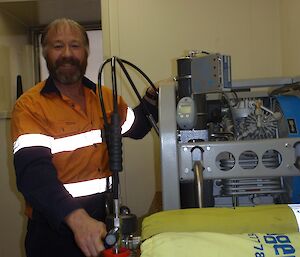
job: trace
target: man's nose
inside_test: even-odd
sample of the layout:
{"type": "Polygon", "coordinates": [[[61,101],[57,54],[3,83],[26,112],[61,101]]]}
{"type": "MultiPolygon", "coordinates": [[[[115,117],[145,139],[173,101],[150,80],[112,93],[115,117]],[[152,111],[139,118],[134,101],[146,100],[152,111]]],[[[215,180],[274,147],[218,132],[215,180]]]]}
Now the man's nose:
{"type": "Polygon", "coordinates": [[[72,51],[70,46],[66,45],[63,50],[62,55],[65,56],[71,56],[72,55],[72,51]]]}

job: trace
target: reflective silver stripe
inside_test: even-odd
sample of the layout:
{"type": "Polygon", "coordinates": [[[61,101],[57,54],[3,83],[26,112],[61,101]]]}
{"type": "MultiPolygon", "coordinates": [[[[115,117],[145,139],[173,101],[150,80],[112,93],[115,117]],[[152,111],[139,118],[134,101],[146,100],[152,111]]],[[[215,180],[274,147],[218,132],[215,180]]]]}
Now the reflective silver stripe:
{"type": "Polygon", "coordinates": [[[41,146],[46,147],[51,149],[51,148],[53,144],[54,138],[52,137],[40,134],[26,134],[19,136],[13,145],[13,152],[14,154],[21,149],[26,147],[37,146],[41,146]]]}
{"type": "Polygon", "coordinates": [[[133,110],[129,107],[128,106],[127,111],[126,119],[121,128],[121,133],[123,134],[128,131],[131,127],[135,119],[135,116],[133,110]]]}
{"type": "MultiPolygon", "coordinates": [[[[69,193],[74,197],[77,197],[86,196],[98,193],[102,193],[106,191],[107,190],[107,186],[106,182],[107,178],[103,178],[101,179],[96,179],[80,182],[74,183],[64,184],[64,186],[69,193]]],[[[109,177],[109,184],[111,184],[111,177],[109,177]]]]}
{"type": "Polygon", "coordinates": [[[93,130],[88,132],[87,132],[67,137],[56,139],[55,139],[51,149],[52,154],[53,154],[65,151],[73,151],[80,148],[92,145],[96,143],[102,143],[101,130],[93,130]]]}
{"type": "Polygon", "coordinates": [[[293,211],[296,218],[296,219],[298,226],[298,230],[300,233],[300,204],[288,204],[288,205],[292,210],[293,211]]]}
{"type": "MultiPolygon", "coordinates": [[[[49,136],[41,134],[25,134],[18,137],[14,144],[13,150],[14,154],[21,149],[26,147],[39,146],[50,148],[52,154],[58,153],[66,151],[73,151],[80,148],[103,142],[101,135],[101,130],[92,130],[87,132],[86,132],[66,137],[55,139],[49,136]]],[[[121,132],[122,134],[128,131],[131,127],[135,119],[135,115],[132,109],[128,107],[127,112],[126,120],[122,126],[121,132]]]]}
{"type": "Polygon", "coordinates": [[[14,144],[13,150],[14,154],[21,149],[27,147],[37,146],[41,146],[50,148],[52,154],[53,154],[65,151],[71,151],[98,143],[102,143],[101,130],[94,130],[66,137],[55,139],[52,137],[40,134],[25,134],[18,137],[14,144]]]}

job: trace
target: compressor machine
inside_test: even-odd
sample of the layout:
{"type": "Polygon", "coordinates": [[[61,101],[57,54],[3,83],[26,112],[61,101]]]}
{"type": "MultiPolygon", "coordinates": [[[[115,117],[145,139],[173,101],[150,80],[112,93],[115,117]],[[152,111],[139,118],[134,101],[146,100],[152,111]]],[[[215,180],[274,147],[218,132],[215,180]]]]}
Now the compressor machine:
{"type": "Polygon", "coordinates": [[[159,120],[161,147],[161,159],[163,210],[197,207],[249,206],[263,204],[290,203],[300,203],[300,184],[299,180],[300,150],[300,94],[300,77],[287,77],[232,81],[231,76],[231,56],[216,53],[212,54],[195,51],[191,51],[188,55],[177,60],[177,70],[178,74],[171,85],[161,85],[159,96],[159,120]]]}

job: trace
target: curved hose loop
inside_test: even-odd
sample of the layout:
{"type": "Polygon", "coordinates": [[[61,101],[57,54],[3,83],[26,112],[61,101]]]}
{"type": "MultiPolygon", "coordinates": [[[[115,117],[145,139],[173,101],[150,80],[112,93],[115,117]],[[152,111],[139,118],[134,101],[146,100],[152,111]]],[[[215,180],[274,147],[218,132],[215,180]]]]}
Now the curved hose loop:
{"type": "MultiPolygon", "coordinates": [[[[125,75],[129,82],[137,97],[141,103],[144,110],[146,114],[146,116],[148,120],[151,124],[155,131],[156,131],[157,135],[159,135],[159,131],[158,126],[157,126],[153,117],[149,111],[138,91],[131,78],[123,63],[122,59],[117,59],[118,62],[125,75]]],[[[145,78],[150,84],[150,85],[154,87],[155,89],[156,94],[158,94],[158,91],[150,79],[148,78],[146,74],[144,74],[139,68],[134,65],[130,63],[130,67],[131,66],[137,69],[140,73],[141,71],[143,76],[146,76],[145,78]]],[[[124,62],[128,63],[130,62],[125,61],[124,62]]]]}
{"type": "Polygon", "coordinates": [[[101,79],[103,70],[105,65],[111,62],[112,82],[113,82],[114,90],[114,95],[116,92],[116,77],[115,73],[116,71],[116,67],[115,63],[117,62],[120,66],[136,95],[138,99],[142,104],[142,106],[146,114],[146,116],[149,121],[157,134],[158,136],[159,134],[159,129],[153,117],[144,103],[144,101],[139,93],[130,76],[124,65],[124,63],[130,66],[140,73],[146,80],[150,85],[158,97],[158,90],[155,86],[154,84],[148,76],[139,68],[135,65],[128,61],[114,56],[114,57],[108,59],[104,61],[99,70],[98,77],[98,92],[104,120],[105,127],[109,126],[105,110],[104,101],[101,88],[101,79]]]}
{"type": "Polygon", "coordinates": [[[148,76],[139,68],[135,65],[128,61],[123,59],[119,59],[122,60],[120,61],[132,67],[138,71],[148,82],[154,90],[158,96],[158,90],[154,84],[148,76]]]}

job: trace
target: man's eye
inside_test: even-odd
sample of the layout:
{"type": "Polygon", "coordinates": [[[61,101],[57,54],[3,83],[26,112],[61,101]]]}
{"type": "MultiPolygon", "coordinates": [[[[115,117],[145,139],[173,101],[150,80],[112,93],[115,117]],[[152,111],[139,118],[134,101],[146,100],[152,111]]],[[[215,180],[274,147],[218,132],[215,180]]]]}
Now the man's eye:
{"type": "Polygon", "coordinates": [[[79,48],[81,46],[78,44],[72,44],[71,47],[74,48],[79,48]]]}
{"type": "Polygon", "coordinates": [[[59,49],[63,47],[63,45],[59,44],[57,45],[53,45],[53,46],[55,49],[59,49]]]}

